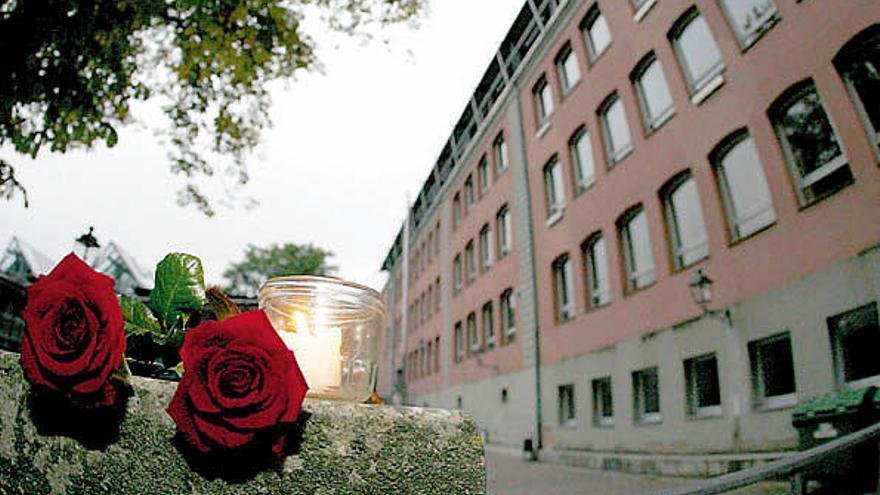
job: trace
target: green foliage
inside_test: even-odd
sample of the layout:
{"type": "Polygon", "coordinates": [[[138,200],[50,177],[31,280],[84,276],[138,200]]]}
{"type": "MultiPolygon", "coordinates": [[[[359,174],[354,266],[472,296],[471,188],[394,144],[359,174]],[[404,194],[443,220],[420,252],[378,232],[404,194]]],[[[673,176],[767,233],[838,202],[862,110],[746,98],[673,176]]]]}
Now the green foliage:
{"type": "Polygon", "coordinates": [[[147,305],[137,298],[125,295],[119,295],[119,301],[125,323],[125,330],[126,336],[137,335],[161,335],[161,325],[147,305]]]}
{"type": "MultiPolygon", "coordinates": [[[[3,52],[3,69],[0,73],[0,145],[35,158],[42,149],[62,152],[103,142],[112,148],[118,140],[117,128],[134,120],[130,113],[132,101],[154,99],[161,104],[168,124],[162,132],[168,144],[172,171],[186,178],[178,202],[194,205],[207,215],[213,215],[211,203],[196,184],[217,172],[217,156],[226,156],[232,163],[218,169],[241,185],[249,181],[245,159],[258,143],[263,130],[270,126],[268,82],[291,78],[297,70],[312,70],[318,63],[314,51],[314,42],[302,28],[306,14],[322,19],[330,29],[351,34],[366,33],[372,27],[412,20],[424,7],[426,0],[233,0],[210,2],[202,0],[149,1],[135,0],[60,1],[54,0],[0,0],[0,46],[3,52]]],[[[25,189],[15,177],[12,165],[0,158],[0,197],[8,198],[25,189]]]]}
{"type": "Polygon", "coordinates": [[[182,253],[168,254],[156,267],[155,288],[151,291],[148,305],[136,297],[120,296],[119,300],[123,315],[128,346],[126,353],[135,374],[168,378],[178,376],[176,367],[180,362],[178,351],[187,328],[200,323],[206,302],[204,276],[201,261],[197,257],[182,253]]]}
{"type": "Polygon", "coordinates": [[[273,244],[265,248],[249,245],[245,252],[245,260],[233,264],[222,274],[229,284],[223,289],[230,293],[247,296],[255,296],[259,288],[267,279],[278,276],[295,275],[330,275],[337,270],[335,266],[328,265],[329,258],[333,256],[332,252],[322,249],[311,244],[301,245],[288,243],[281,245],[273,244]]]}

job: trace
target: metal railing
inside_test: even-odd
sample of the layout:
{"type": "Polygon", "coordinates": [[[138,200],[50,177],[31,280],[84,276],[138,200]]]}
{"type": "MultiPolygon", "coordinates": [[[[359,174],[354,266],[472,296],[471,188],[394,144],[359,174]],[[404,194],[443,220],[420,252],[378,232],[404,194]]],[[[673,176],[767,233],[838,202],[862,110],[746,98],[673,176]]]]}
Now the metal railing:
{"type": "MultiPolygon", "coordinates": [[[[823,462],[831,461],[834,457],[871,442],[880,443],[880,422],[876,424],[821,445],[765,464],[669,490],[655,492],[651,495],[707,495],[723,493],[765,481],[790,479],[791,485],[791,494],[796,495],[805,495],[807,486],[805,471],[823,462]]],[[[878,476],[876,471],[872,473],[853,473],[854,477],[874,476],[878,476]]],[[[878,485],[875,490],[880,489],[878,485]]]]}

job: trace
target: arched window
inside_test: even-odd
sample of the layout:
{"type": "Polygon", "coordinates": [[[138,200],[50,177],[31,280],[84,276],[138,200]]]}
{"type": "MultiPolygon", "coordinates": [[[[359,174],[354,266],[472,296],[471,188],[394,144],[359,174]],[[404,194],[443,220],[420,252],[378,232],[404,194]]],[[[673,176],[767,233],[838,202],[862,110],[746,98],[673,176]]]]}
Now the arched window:
{"type": "Polygon", "coordinates": [[[666,224],[669,242],[673,255],[675,267],[679,269],[687,267],[707,257],[709,253],[708,242],[701,205],[696,183],[691,175],[690,171],[685,171],[672,178],[661,188],[660,192],[667,220],[666,224]]]}
{"type": "Polygon", "coordinates": [[[727,136],[710,154],[709,159],[713,167],[717,183],[723,199],[731,241],[735,242],[765,228],[774,223],[776,219],[771,196],[761,161],[754,143],[747,130],[743,128],[727,136]]]}
{"type": "Polygon", "coordinates": [[[634,291],[652,284],[656,279],[656,274],[646,214],[641,204],[631,207],[627,212],[620,216],[616,222],[621,246],[621,253],[624,260],[627,286],[627,291],[634,291]]]}
{"type": "Polygon", "coordinates": [[[801,205],[808,205],[832,194],[855,181],[833,126],[826,112],[812,79],[808,79],[792,86],[775,101],[768,111],[768,115],[776,130],[777,135],[789,164],[801,205]]]}
{"type": "Polygon", "coordinates": [[[867,132],[876,152],[880,153],[880,24],[875,24],[852,38],[838,53],[834,59],[834,64],[844,81],[862,119],[867,132]]]}

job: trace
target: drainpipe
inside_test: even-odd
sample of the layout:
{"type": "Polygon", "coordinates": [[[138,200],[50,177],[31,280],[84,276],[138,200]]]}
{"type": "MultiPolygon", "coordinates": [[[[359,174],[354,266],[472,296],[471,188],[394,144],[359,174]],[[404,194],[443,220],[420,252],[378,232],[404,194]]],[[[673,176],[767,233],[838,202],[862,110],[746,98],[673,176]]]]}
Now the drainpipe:
{"type": "Polygon", "coordinates": [[[534,310],[535,382],[535,394],[536,436],[537,444],[531,458],[536,461],[543,447],[542,404],[541,355],[537,290],[537,284],[534,249],[534,231],[532,217],[531,196],[528,172],[528,164],[526,156],[526,139],[522,105],[520,98],[520,84],[518,80],[513,80],[513,90],[519,123],[521,156],[523,165],[520,170],[524,177],[527,223],[527,237],[530,259],[530,276],[532,283],[532,303],[534,310]]]}

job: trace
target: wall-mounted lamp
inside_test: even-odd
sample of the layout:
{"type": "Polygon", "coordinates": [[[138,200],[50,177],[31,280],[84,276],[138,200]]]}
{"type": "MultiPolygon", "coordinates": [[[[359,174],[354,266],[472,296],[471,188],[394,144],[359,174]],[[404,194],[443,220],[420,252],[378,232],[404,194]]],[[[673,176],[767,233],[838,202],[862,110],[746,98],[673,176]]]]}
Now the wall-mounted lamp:
{"type": "Polygon", "coordinates": [[[708,307],[712,300],[713,296],[713,280],[706,276],[702,269],[698,269],[689,285],[693,300],[700,306],[704,314],[708,312],[708,307]]]}

